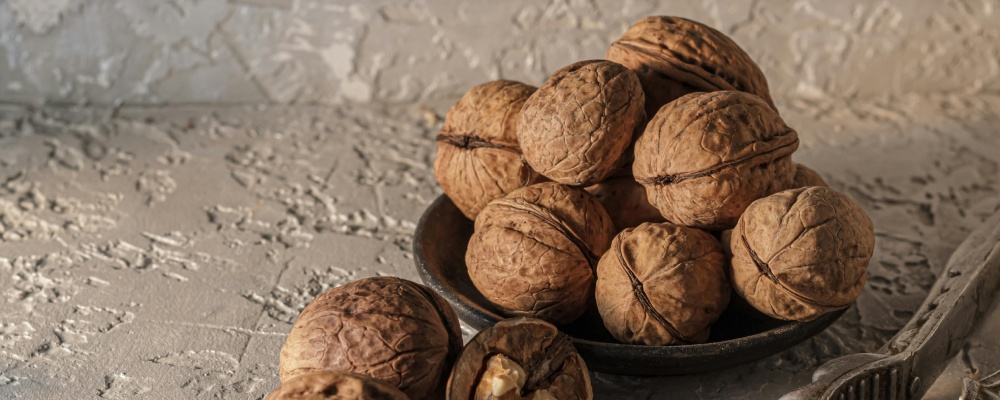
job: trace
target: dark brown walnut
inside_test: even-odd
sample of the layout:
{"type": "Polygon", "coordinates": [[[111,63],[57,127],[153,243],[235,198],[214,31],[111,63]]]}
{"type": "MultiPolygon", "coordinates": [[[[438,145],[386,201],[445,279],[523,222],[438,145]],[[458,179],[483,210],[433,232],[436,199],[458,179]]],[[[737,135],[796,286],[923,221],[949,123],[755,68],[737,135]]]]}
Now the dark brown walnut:
{"type": "Polygon", "coordinates": [[[822,186],[826,187],[830,186],[825,181],[818,173],[802,164],[796,164],[796,169],[791,188],[799,188],[811,186],[822,186]]]}
{"type": "Polygon", "coordinates": [[[285,382],[269,394],[264,400],[409,400],[405,394],[394,387],[377,380],[361,375],[344,372],[319,371],[300,375],[285,382]]]}
{"type": "Polygon", "coordinates": [[[645,223],[637,227],[624,230],[614,239],[611,249],[601,258],[597,271],[596,298],[598,308],[605,325],[615,338],[624,343],[658,346],[667,345],[704,343],[709,337],[710,327],[720,316],[728,304],[731,290],[725,272],[726,261],[720,242],[707,232],[669,223],[645,223]]]}
{"type": "Polygon", "coordinates": [[[514,191],[506,197],[491,202],[478,217],[466,252],[466,262],[471,280],[484,297],[500,308],[505,315],[534,317],[558,324],[566,324],[578,318],[585,310],[592,297],[596,262],[607,249],[615,231],[609,216],[597,200],[583,189],[569,187],[552,182],[545,182],[514,191]]]}
{"type": "Polygon", "coordinates": [[[677,17],[656,16],[644,18],[634,25],[617,41],[607,51],[605,58],[623,65],[636,72],[646,95],[645,112],[652,116],[664,105],[688,93],[724,90],[736,90],[754,94],[762,98],[770,107],[775,109],[765,76],[751,58],[732,40],[721,32],[700,23],[677,17]]]}
{"type": "Polygon", "coordinates": [[[847,307],[857,299],[865,286],[867,266],[874,250],[874,232],[872,222],[861,208],[848,197],[828,188],[815,186],[784,191],[756,201],[748,208],[733,231],[729,241],[731,259],[731,276],[735,290],[758,310],[772,317],[784,320],[810,321],[825,313],[847,307]]]}
{"type": "Polygon", "coordinates": [[[786,125],[777,113],[758,97],[738,91],[718,91],[686,95],[663,107],[653,118],[636,144],[633,171],[636,180],[646,187],[649,200],[668,221],[687,226],[710,230],[720,230],[732,228],[743,211],[754,200],[790,187],[796,168],[790,157],[799,144],[797,133],[786,125]]]}
{"type": "Polygon", "coordinates": [[[633,72],[617,63],[600,60],[591,60],[576,63],[558,70],[525,103],[518,121],[517,134],[526,161],[535,171],[556,182],[576,186],[586,186],[600,182],[624,161],[625,152],[631,143],[635,129],[645,118],[643,110],[644,96],[638,79],[633,72]]]}
{"type": "Polygon", "coordinates": [[[518,400],[522,399],[541,400],[564,400],[593,399],[593,394],[587,366],[575,349],[570,337],[562,333],[554,326],[541,320],[529,318],[519,318],[502,321],[480,332],[465,346],[449,378],[447,400],[518,400]]]}
{"type": "Polygon", "coordinates": [[[450,368],[462,345],[460,327],[455,312],[439,295],[422,285],[394,277],[373,277],[345,284],[320,295],[303,310],[280,352],[280,377],[283,383],[301,374],[324,370],[352,372],[374,378],[396,387],[415,400],[429,398],[440,391],[450,368]]]}
{"type": "Polygon", "coordinates": [[[648,202],[645,188],[630,176],[624,176],[610,179],[592,186],[588,186],[586,190],[594,195],[608,213],[617,231],[630,227],[634,227],[645,222],[660,222],[664,221],[658,210],[648,202]]]}
{"type": "Polygon", "coordinates": [[[437,138],[437,151],[434,164],[434,173],[444,192],[467,217],[474,220],[483,207],[490,201],[502,197],[511,191],[538,181],[538,176],[522,159],[516,133],[517,118],[524,103],[537,88],[514,81],[498,80],[478,85],[469,90],[449,111],[437,138]]]}

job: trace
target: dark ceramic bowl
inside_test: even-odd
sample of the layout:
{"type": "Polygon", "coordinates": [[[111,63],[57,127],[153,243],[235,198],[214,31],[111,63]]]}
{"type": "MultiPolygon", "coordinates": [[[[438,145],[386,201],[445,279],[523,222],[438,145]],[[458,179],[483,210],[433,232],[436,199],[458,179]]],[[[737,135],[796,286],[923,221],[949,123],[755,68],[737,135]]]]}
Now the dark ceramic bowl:
{"type": "MultiPolygon", "coordinates": [[[[593,371],[630,375],[677,375],[710,372],[748,363],[777,353],[821,332],[841,316],[844,310],[826,314],[808,323],[779,321],[760,314],[734,293],[729,307],[712,327],[709,342],[704,344],[659,347],[621,344],[616,341],[604,327],[596,310],[592,309],[576,321],[560,328],[573,338],[577,349],[593,371]]],[[[455,309],[460,319],[478,331],[492,325],[503,318],[496,308],[479,293],[469,278],[464,260],[467,244],[473,232],[473,225],[446,196],[440,196],[427,209],[417,225],[414,242],[414,254],[416,266],[423,282],[442,295],[455,309]]]]}

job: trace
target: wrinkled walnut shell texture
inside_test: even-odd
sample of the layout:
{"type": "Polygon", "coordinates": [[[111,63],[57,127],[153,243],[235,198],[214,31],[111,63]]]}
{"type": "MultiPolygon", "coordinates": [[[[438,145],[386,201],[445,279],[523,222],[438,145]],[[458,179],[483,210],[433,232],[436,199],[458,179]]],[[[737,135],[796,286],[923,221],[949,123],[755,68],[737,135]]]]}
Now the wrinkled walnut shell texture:
{"type": "Polygon", "coordinates": [[[486,362],[492,355],[503,354],[521,366],[529,376],[522,392],[531,393],[540,390],[547,390],[556,398],[562,400],[591,400],[593,396],[589,373],[586,364],[574,347],[570,337],[562,333],[554,326],[541,320],[529,318],[516,318],[502,321],[478,333],[463,349],[449,378],[447,400],[470,400],[486,367],[486,362]]]}
{"type": "Polygon", "coordinates": [[[631,144],[635,128],[646,118],[643,111],[644,95],[638,79],[633,72],[616,63],[600,60],[591,60],[576,63],[558,70],[525,103],[518,122],[517,133],[525,159],[535,171],[556,182],[576,186],[586,186],[602,181],[622,162],[626,148],[631,144]]]}
{"type": "Polygon", "coordinates": [[[583,313],[592,294],[596,261],[607,250],[615,231],[609,216],[593,196],[582,189],[569,187],[552,182],[545,182],[514,191],[506,197],[491,202],[476,220],[474,233],[470,240],[466,255],[466,262],[471,280],[484,297],[496,305],[508,316],[530,316],[558,324],[564,324],[573,321],[583,313]]]}
{"type": "Polygon", "coordinates": [[[688,93],[724,90],[736,90],[754,94],[762,98],[772,109],[776,109],[771,98],[765,76],[753,60],[731,39],[717,30],[694,21],[676,17],[646,17],[634,25],[617,41],[607,51],[605,58],[623,65],[636,72],[646,95],[646,115],[653,115],[664,105],[688,93]]]}
{"type": "Polygon", "coordinates": [[[799,188],[811,186],[821,186],[826,187],[830,186],[825,181],[818,173],[802,164],[796,164],[796,169],[791,188],[799,188]]]}
{"type": "Polygon", "coordinates": [[[405,400],[409,399],[404,393],[395,388],[380,381],[360,375],[344,372],[319,371],[300,375],[285,382],[269,394],[264,400],[405,400]]]}
{"type": "Polygon", "coordinates": [[[622,231],[614,240],[611,249],[600,259],[596,289],[597,305],[605,325],[617,340],[630,344],[661,345],[703,343],[708,339],[711,324],[717,320],[728,304],[731,290],[725,273],[726,261],[720,242],[706,232],[669,223],[654,224],[648,223],[622,231]]]}
{"type": "Polygon", "coordinates": [[[732,228],[743,211],[754,200],[790,187],[795,169],[790,156],[798,147],[798,135],[783,122],[779,115],[758,97],[737,91],[718,91],[707,93],[694,93],[682,97],[664,107],[650,122],[636,144],[633,172],[636,179],[646,187],[649,200],[668,221],[700,229],[717,230],[732,228]]]}
{"type": "Polygon", "coordinates": [[[449,110],[437,139],[437,151],[434,164],[435,176],[445,193],[467,217],[474,220],[483,207],[489,202],[536,181],[539,177],[522,159],[516,133],[517,118],[524,103],[537,88],[517,82],[500,80],[489,82],[473,87],[449,110]]]}
{"type": "Polygon", "coordinates": [[[352,282],[333,289],[319,296],[303,310],[283,346],[280,355],[280,378],[284,382],[301,374],[320,370],[347,371],[371,377],[395,386],[412,398],[419,399],[428,398],[438,389],[462,345],[460,326],[455,312],[440,296],[424,286],[398,278],[386,277],[375,277],[352,282]]]}
{"type": "Polygon", "coordinates": [[[848,197],[826,187],[808,187],[784,191],[754,202],[746,211],[733,231],[730,239],[731,275],[735,290],[758,310],[772,317],[785,320],[810,321],[825,313],[847,307],[854,302],[864,289],[867,273],[867,266],[874,249],[874,229],[871,221],[862,209],[848,197]]]}
{"type": "Polygon", "coordinates": [[[664,219],[658,210],[648,202],[645,188],[629,176],[610,179],[586,188],[587,191],[594,195],[608,213],[615,226],[616,230],[620,231],[626,228],[633,227],[645,222],[663,222],[664,219]]]}

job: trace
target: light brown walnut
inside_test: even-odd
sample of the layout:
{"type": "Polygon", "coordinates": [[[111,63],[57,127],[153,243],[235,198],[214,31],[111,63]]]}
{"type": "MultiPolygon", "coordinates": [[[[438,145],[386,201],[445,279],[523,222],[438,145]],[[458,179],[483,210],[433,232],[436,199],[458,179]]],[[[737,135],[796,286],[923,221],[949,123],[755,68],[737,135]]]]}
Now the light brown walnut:
{"type": "Polygon", "coordinates": [[[483,207],[490,201],[499,198],[516,189],[534,183],[540,177],[523,161],[516,133],[517,120],[524,103],[537,88],[517,82],[505,80],[497,80],[478,85],[469,90],[449,111],[437,138],[437,151],[434,164],[434,174],[444,192],[467,217],[474,220],[483,207]]]}
{"type": "Polygon", "coordinates": [[[644,95],[638,79],[633,72],[619,64],[602,60],[580,61],[556,71],[525,103],[518,122],[517,133],[525,159],[534,170],[553,181],[574,186],[588,186],[602,181],[627,159],[625,152],[631,143],[636,129],[646,119],[643,111],[644,95]]]}
{"type": "Polygon", "coordinates": [[[829,186],[823,178],[815,171],[801,164],[796,164],[796,169],[791,188],[798,188],[812,186],[820,186],[827,187],[829,186]]]}
{"type": "Polygon", "coordinates": [[[445,300],[425,286],[394,277],[373,277],[352,282],[332,289],[320,295],[303,310],[282,347],[280,355],[280,377],[283,383],[301,374],[319,371],[346,371],[374,378],[396,387],[413,399],[425,399],[440,393],[451,366],[463,344],[457,315],[445,300]]]}
{"type": "Polygon", "coordinates": [[[645,113],[652,116],[664,105],[686,94],[723,90],[737,90],[754,94],[762,98],[771,108],[775,108],[771,98],[766,78],[754,61],[731,39],[722,33],[701,23],[678,17],[652,16],[639,21],[608,49],[605,58],[628,67],[636,73],[646,94],[645,113]]]}
{"type": "Polygon", "coordinates": [[[772,317],[784,320],[810,321],[825,313],[850,306],[860,295],[865,285],[868,264],[874,249],[874,229],[871,221],[862,209],[848,197],[826,187],[814,186],[783,191],[754,202],[745,212],[729,238],[729,250],[732,255],[730,274],[736,291],[758,310],[772,317]]]}
{"type": "Polygon", "coordinates": [[[633,169],[634,178],[646,187],[649,200],[668,221],[687,226],[710,230],[722,230],[732,228],[746,207],[755,200],[790,187],[796,169],[789,156],[798,148],[798,134],[781,120],[779,115],[757,96],[738,91],[717,91],[685,95],[663,107],[650,121],[644,133],[636,142],[633,169]]]}
{"type": "Polygon", "coordinates": [[[595,185],[589,186],[585,189],[595,196],[602,204],[614,223],[616,230],[620,231],[626,228],[634,227],[645,222],[663,222],[664,219],[658,210],[648,202],[645,188],[630,176],[622,176],[609,179],[595,185]]]}
{"type": "Polygon", "coordinates": [[[720,316],[728,304],[731,290],[726,275],[726,261],[719,241],[706,232],[669,223],[645,223],[635,228],[626,229],[616,236],[609,251],[601,258],[597,271],[596,296],[598,308],[605,325],[615,338],[624,343],[659,346],[666,345],[703,343],[708,339],[710,327],[720,316]]]}
{"type": "Polygon", "coordinates": [[[607,249],[615,231],[609,216],[597,200],[583,189],[570,187],[552,182],[545,182],[514,191],[506,197],[489,203],[476,220],[474,233],[469,242],[465,258],[470,278],[477,289],[507,316],[525,316],[538,318],[557,324],[566,324],[578,318],[585,310],[592,297],[596,262],[607,249]]]}

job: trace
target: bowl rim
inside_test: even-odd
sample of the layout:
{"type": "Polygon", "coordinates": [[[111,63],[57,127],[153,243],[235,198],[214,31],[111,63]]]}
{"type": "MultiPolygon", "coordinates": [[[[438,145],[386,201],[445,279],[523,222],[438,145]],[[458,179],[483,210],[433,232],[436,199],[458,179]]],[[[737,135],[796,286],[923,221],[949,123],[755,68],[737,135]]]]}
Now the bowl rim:
{"type": "MultiPolygon", "coordinates": [[[[809,322],[787,321],[776,327],[750,335],[719,341],[695,344],[663,346],[652,346],[600,341],[580,338],[570,335],[574,343],[579,346],[598,348],[602,351],[631,354],[634,359],[653,360],[666,358],[679,359],[700,358],[713,351],[716,355],[735,354],[747,348],[788,341],[788,345],[777,351],[762,354],[755,359],[764,358],[788,349],[826,329],[842,316],[850,307],[824,314],[809,322]]],[[[444,203],[452,201],[443,193],[429,205],[422,215],[415,229],[413,243],[413,256],[417,271],[423,282],[440,294],[454,307],[461,320],[476,329],[481,329],[507,318],[479,306],[456,291],[451,290],[428,266],[421,239],[433,213],[439,210],[444,203]]]]}

